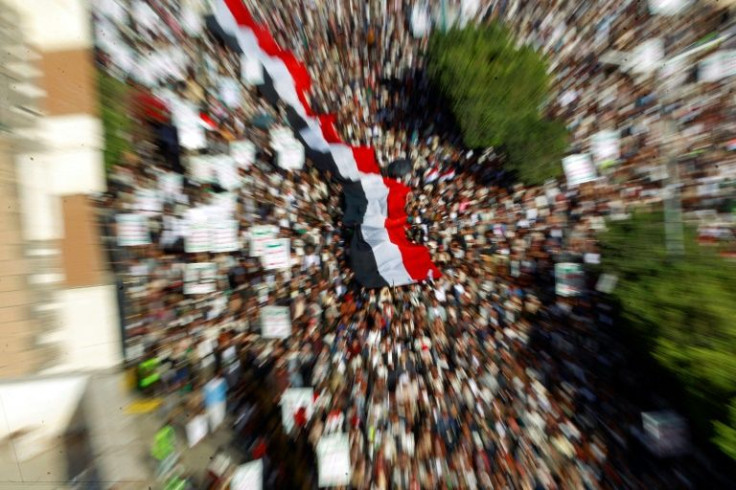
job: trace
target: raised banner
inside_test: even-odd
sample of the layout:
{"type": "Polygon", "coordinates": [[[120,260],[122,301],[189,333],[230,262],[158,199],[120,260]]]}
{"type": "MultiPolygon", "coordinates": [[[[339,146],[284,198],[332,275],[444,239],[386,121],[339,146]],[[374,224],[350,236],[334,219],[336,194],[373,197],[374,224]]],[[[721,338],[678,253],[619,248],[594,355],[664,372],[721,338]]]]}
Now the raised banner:
{"type": "Polygon", "coordinates": [[[215,175],[220,186],[229,191],[232,191],[242,186],[242,180],[239,174],[238,169],[239,169],[233,157],[229,155],[217,155],[211,156],[215,175]]]}
{"type": "Polygon", "coordinates": [[[284,142],[277,151],[277,159],[279,167],[285,170],[298,170],[304,167],[305,155],[305,149],[303,145],[296,140],[284,142]]]}
{"type": "Polygon", "coordinates": [[[304,409],[305,421],[309,421],[313,415],[314,411],[314,392],[312,388],[290,388],[285,390],[281,397],[280,403],[282,410],[282,423],[286,433],[289,434],[295,426],[295,417],[301,409],[304,409]]]}
{"type": "Polygon", "coordinates": [[[238,466],[233,475],[230,484],[230,490],[262,490],[263,484],[263,461],[260,459],[238,466]]]}
{"type": "Polygon", "coordinates": [[[119,246],[140,246],[147,245],[151,243],[147,217],[141,214],[130,213],[128,214],[120,214],[116,216],[118,243],[119,246]]]}
{"type": "Polygon", "coordinates": [[[603,130],[591,136],[591,140],[590,144],[593,157],[597,166],[604,169],[613,165],[617,162],[620,156],[619,137],[618,131],[607,130],[603,130]]]}
{"type": "Polygon", "coordinates": [[[202,253],[210,251],[210,222],[208,214],[205,208],[195,208],[188,210],[186,217],[186,226],[185,249],[186,253],[202,253]]]}
{"type": "Polygon", "coordinates": [[[183,175],[172,172],[162,172],[158,177],[159,190],[165,201],[173,201],[178,200],[183,193],[182,191],[183,187],[183,175]]]}
{"type": "Polygon", "coordinates": [[[250,237],[250,248],[249,252],[251,257],[260,257],[264,251],[266,242],[267,242],[277,237],[278,233],[278,227],[271,225],[260,225],[251,227],[249,231],[250,237]]]}
{"type": "Polygon", "coordinates": [[[698,65],[698,81],[703,82],[717,82],[724,78],[736,76],[736,49],[726,49],[717,51],[703,59],[698,65]]]}
{"type": "Polygon", "coordinates": [[[580,295],[584,288],[584,273],[582,264],[572,263],[559,263],[555,265],[556,295],[564,297],[571,297],[580,295]]]}
{"type": "Polygon", "coordinates": [[[226,402],[227,384],[223,378],[215,378],[208,382],[204,387],[204,397],[205,407],[211,430],[214,431],[223,423],[226,415],[226,402]]]}
{"type": "Polygon", "coordinates": [[[196,106],[192,103],[186,101],[178,100],[171,104],[172,119],[178,131],[179,141],[181,147],[187,150],[198,150],[206,148],[207,145],[206,134],[201,122],[196,106]]]}
{"type": "Polygon", "coordinates": [[[243,55],[241,58],[241,79],[246,86],[256,86],[264,83],[264,74],[262,65],[256,56],[247,56],[243,55]]]}
{"type": "Polygon", "coordinates": [[[595,180],[597,178],[596,171],[589,154],[575,154],[564,158],[562,162],[563,167],[567,181],[569,187],[574,187],[587,182],[595,180]]]}
{"type": "Polygon", "coordinates": [[[256,151],[255,144],[250,141],[245,140],[230,142],[230,154],[240,168],[247,169],[253,164],[255,163],[256,151]]]}
{"type": "Polygon", "coordinates": [[[203,439],[205,438],[208,433],[208,421],[206,415],[197,415],[186,424],[186,432],[189,449],[193,447],[203,439]]]}
{"type": "Polygon", "coordinates": [[[288,238],[282,238],[278,239],[271,239],[264,241],[262,253],[260,255],[263,267],[267,270],[282,269],[290,267],[291,262],[290,241],[288,238]]]}
{"type": "Polygon", "coordinates": [[[264,306],[260,311],[261,336],[264,338],[270,338],[281,339],[288,338],[291,334],[291,324],[290,311],[288,307],[274,306],[264,306]]]}
{"type": "Polygon", "coordinates": [[[351,477],[351,470],[349,444],[349,439],[347,434],[341,433],[322,436],[317,445],[318,469],[318,484],[320,488],[349,485],[351,477]]]}
{"type": "Polygon", "coordinates": [[[196,156],[192,156],[188,158],[188,172],[192,180],[201,183],[210,183],[213,181],[214,173],[214,166],[212,156],[206,155],[200,155],[196,156]]]}
{"type": "Polygon", "coordinates": [[[163,200],[158,190],[154,189],[137,189],[135,197],[135,202],[134,206],[136,210],[148,216],[154,216],[160,214],[163,209],[163,200]]]}
{"type": "Polygon", "coordinates": [[[211,243],[210,244],[210,251],[213,253],[223,253],[236,251],[240,249],[239,237],[238,233],[239,229],[239,224],[237,220],[231,219],[220,219],[211,223],[210,234],[211,243]]]}
{"type": "Polygon", "coordinates": [[[194,263],[186,264],[185,274],[184,295],[206,294],[214,292],[216,289],[217,264],[210,262],[204,263],[194,263]]]}

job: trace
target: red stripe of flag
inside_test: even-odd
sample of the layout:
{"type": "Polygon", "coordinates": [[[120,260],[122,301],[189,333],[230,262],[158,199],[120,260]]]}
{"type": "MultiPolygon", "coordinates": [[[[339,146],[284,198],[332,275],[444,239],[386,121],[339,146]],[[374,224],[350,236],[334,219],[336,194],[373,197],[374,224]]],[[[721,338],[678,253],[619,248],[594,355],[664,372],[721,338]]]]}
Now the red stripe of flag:
{"type": "Polygon", "coordinates": [[[389,190],[387,199],[388,217],[384,223],[391,242],[399,248],[404,266],[414,281],[426,280],[431,270],[434,279],[440,277],[440,272],[432,262],[429,252],[424,246],[411,243],[406,236],[406,230],[408,226],[405,208],[407,197],[410,191],[409,187],[395,180],[384,178],[384,183],[389,190]]]}
{"type": "Polygon", "coordinates": [[[380,168],[378,165],[375,155],[375,150],[371,147],[360,146],[362,147],[351,147],[356,164],[359,171],[368,174],[380,174],[380,168]]]}

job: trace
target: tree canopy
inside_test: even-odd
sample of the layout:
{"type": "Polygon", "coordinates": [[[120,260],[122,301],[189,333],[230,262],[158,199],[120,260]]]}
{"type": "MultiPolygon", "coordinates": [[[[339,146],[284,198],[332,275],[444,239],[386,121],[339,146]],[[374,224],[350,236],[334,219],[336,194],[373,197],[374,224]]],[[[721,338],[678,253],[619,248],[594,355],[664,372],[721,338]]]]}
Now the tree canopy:
{"type": "Polygon", "coordinates": [[[448,99],[463,136],[464,142],[469,148],[495,147],[504,150],[507,155],[509,169],[517,172],[519,178],[526,183],[536,184],[561,173],[560,160],[567,146],[567,132],[563,123],[543,118],[540,110],[548,94],[550,80],[543,57],[529,47],[516,47],[509,31],[499,23],[434,33],[429,41],[429,70],[434,82],[448,99]]]}
{"type": "Polygon", "coordinates": [[[118,163],[125,152],[130,151],[131,145],[128,139],[132,124],[127,105],[128,101],[129,89],[126,84],[100,70],[97,75],[100,100],[101,117],[103,125],[105,146],[104,155],[105,168],[108,172],[114,165],[118,163]]]}
{"type": "Polygon", "coordinates": [[[619,280],[613,294],[621,305],[623,324],[634,335],[631,340],[643,346],[659,364],[672,374],[688,396],[684,403],[699,430],[709,433],[723,452],[736,459],[736,326],[733,322],[736,314],[736,266],[719,257],[713,250],[696,245],[694,229],[687,229],[685,257],[669,261],[666,252],[662,213],[634,215],[630,221],[609,223],[609,230],[601,235],[602,271],[617,274],[619,280]]]}

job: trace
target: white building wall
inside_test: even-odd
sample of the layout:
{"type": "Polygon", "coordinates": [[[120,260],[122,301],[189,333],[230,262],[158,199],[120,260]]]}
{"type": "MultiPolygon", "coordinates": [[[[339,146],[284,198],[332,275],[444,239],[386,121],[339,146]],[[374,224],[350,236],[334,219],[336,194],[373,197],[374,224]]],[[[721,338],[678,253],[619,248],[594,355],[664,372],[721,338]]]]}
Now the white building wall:
{"type": "Polygon", "coordinates": [[[122,344],[118,313],[116,289],[114,284],[93,287],[65,289],[58,292],[59,329],[55,332],[56,344],[61,349],[61,357],[57,365],[49,372],[66,372],[115,368],[123,364],[122,344]]]}

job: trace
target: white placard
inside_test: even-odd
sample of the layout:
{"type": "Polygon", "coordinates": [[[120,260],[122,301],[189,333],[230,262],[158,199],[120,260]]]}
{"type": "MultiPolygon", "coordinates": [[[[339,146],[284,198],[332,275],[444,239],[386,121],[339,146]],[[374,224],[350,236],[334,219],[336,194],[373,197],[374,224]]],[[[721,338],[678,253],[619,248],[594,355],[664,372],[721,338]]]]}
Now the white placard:
{"type": "Polygon", "coordinates": [[[596,165],[603,168],[607,167],[618,161],[620,156],[619,135],[617,131],[605,130],[592,135],[590,143],[592,153],[596,165]]]}
{"type": "Polygon", "coordinates": [[[238,234],[239,228],[239,224],[237,220],[229,219],[219,219],[210,223],[210,251],[214,253],[221,253],[237,251],[240,247],[238,234]]]}
{"type": "Polygon", "coordinates": [[[237,195],[234,193],[219,193],[212,196],[210,205],[207,207],[210,214],[216,218],[234,219],[237,205],[237,195]]]}
{"type": "Polygon", "coordinates": [[[347,434],[341,433],[324,436],[320,439],[317,446],[318,468],[319,475],[318,482],[320,488],[335,486],[350,485],[351,470],[349,444],[349,440],[347,434]]]}
{"type": "Polygon", "coordinates": [[[214,164],[211,156],[207,155],[201,155],[197,156],[191,156],[188,160],[188,172],[192,180],[202,183],[209,183],[213,181],[214,175],[214,164]]]}
{"type": "Polygon", "coordinates": [[[131,214],[121,214],[116,216],[118,243],[119,246],[139,246],[151,244],[147,218],[141,214],[129,213],[131,214]]]}
{"type": "Polygon", "coordinates": [[[185,274],[184,295],[206,294],[214,292],[216,289],[217,264],[210,262],[205,263],[194,263],[186,264],[185,274]]]}
{"type": "Polygon", "coordinates": [[[224,105],[230,109],[236,109],[241,107],[242,99],[241,88],[239,82],[230,77],[222,77],[219,81],[219,96],[224,105]]]}
{"type": "Polygon", "coordinates": [[[290,311],[288,307],[272,306],[264,306],[260,311],[261,336],[264,338],[274,338],[279,339],[288,338],[291,333],[291,324],[290,311]]]}
{"type": "Polygon", "coordinates": [[[211,161],[214,169],[214,171],[220,186],[229,191],[234,190],[242,186],[242,180],[238,172],[238,167],[233,157],[229,155],[217,155],[212,157],[211,161]]]}
{"type": "Polygon", "coordinates": [[[681,12],[691,4],[691,0],[648,0],[650,13],[657,15],[676,15],[681,12]]]}
{"type": "Polygon", "coordinates": [[[235,471],[230,482],[230,490],[262,490],[263,476],[263,463],[260,459],[239,466],[235,471]]]}
{"type": "Polygon", "coordinates": [[[245,85],[249,86],[260,85],[264,83],[264,79],[263,66],[256,56],[247,56],[243,55],[241,58],[241,79],[245,85]]]}
{"type": "Polygon", "coordinates": [[[646,412],[642,413],[642,426],[644,433],[644,441],[649,449],[656,455],[660,457],[667,457],[680,456],[690,451],[690,440],[689,431],[686,420],[673,411],[665,410],[654,412],[646,412]]]}
{"type": "Polygon", "coordinates": [[[651,73],[659,68],[664,57],[664,40],[661,38],[652,38],[638,45],[631,53],[629,67],[635,73],[651,73]]]}
{"type": "Polygon", "coordinates": [[[289,434],[292,430],[294,426],[294,416],[300,408],[304,408],[306,412],[306,418],[308,422],[312,418],[314,411],[314,392],[312,388],[290,388],[285,390],[281,397],[280,403],[282,410],[282,423],[286,433],[289,434]]]}
{"type": "Polygon", "coordinates": [[[182,195],[183,183],[183,175],[172,172],[162,172],[158,177],[159,190],[164,199],[170,201],[177,200],[182,195]]]}
{"type": "Polygon", "coordinates": [[[584,272],[581,264],[573,263],[556,263],[555,268],[556,292],[557,296],[566,297],[578,296],[583,292],[584,286],[584,272]]]}
{"type": "Polygon", "coordinates": [[[413,6],[411,17],[411,21],[412,33],[415,38],[421,38],[428,34],[431,27],[431,18],[427,7],[418,3],[413,6]]]}
{"type": "Polygon", "coordinates": [[[575,154],[564,158],[562,161],[563,167],[567,180],[568,186],[573,187],[596,179],[596,171],[589,154],[575,154]]]}
{"type": "Polygon", "coordinates": [[[259,257],[263,254],[265,247],[265,243],[277,237],[278,231],[278,227],[271,225],[260,225],[251,227],[249,231],[250,237],[250,248],[249,252],[251,257],[259,257]]]}
{"type": "Polygon", "coordinates": [[[292,131],[288,128],[281,126],[272,128],[269,132],[270,138],[270,145],[273,149],[278,150],[285,145],[288,145],[290,142],[295,141],[292,131]]]}
{"type": "Polygon", "coordinates": [[[295,140],[291,140],[283,143],[277,151],[278,152],[277,157],[279,167],[288,170],[298,170],[304,167],[305,155],[305,148],[301,143],[295,140]]]}
{"type": "Polygon", "coordinates": [[[612,293],[615,288],[618,281],[618,276],[611,274],[602,274],[599,278],[596,285],[596,290],[604,293],[608,294],[612,293]]]}
{"type": "Polygon", "coordinates": [[[139,189],[136,191],[134,208],[140,212],[148,216],[154,216],[160,214],[163,208],[163,202],[162,197],[157,189],[139,189]]]}
{"type": "Polygon", "coordinates": [[[223,378],[215,378],[205,384],[203,389],[204,395],[205,406],[211,430],[214,431],[223,423],[226,415],[226,403],[227,385],[223,378]]]}
{"type": "Polygon", "coordinates": [[[181,100],[178,100],[170,105],[173,123],[177,127],[180,146],[185,149],[190,150],[198,150],[206,148],[207,144],[205,129],[202,126],[197,108],[193,103],[181,100]]]}
{"type": "Polygon", "coordinates": [[[705,82],[714,82],[729,77],[736,76],[736,50],[730,49],[728,50],[720,50],[710,55],[701,61],[698,66],[698,80],[705,82]]]}
{"type": "Polygon", "coordinates": [[[253,142],[246,140],[230,142],[230,154],[234,159],[236,163],[240,168],[247,169],[253,164],[255,163],[256,151],[256,147],[253,142]]]}
{"type": "Polygon", "coordinates": [[[185,247],[186,253],[201,253],[208,252],[211,246],[210,233],[210,221],[209,216],[205,208],[194,208],[187,211],[185,230],[186,228],[185,247]]]}
{"type": "Polygon", "coordinates": [[[289,268],[291,264],[290,239],[286,238],[281,238],[279,239],[272,239],[264,241],[262,253],[260,256],[264,269],[269,270],[289,268]]]}
{"type": "Polygon", "coordinates": [[[195,417],[186,424],[186,432],[189,449],[193,447],[203,439],[205,438],[208,433],[208,418],[204,415],[200,415],[195,417]]]}

